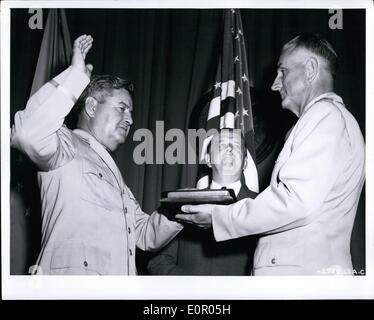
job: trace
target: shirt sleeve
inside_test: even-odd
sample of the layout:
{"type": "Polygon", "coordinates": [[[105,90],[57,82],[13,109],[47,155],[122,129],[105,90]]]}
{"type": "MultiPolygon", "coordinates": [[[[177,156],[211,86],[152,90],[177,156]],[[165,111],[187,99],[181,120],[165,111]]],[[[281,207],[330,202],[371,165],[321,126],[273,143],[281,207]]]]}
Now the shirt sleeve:
{"type": "Polygon", "coordinates": [[[64,119],[71,110],[80,95],[89,82],[89,79],[85,73],[74,67],[70,66],[69,68],[47,83],[34,94],[29,100],[25,109],[16,113],[11,135],[11,146],[16,148],[26,153],[35,164],[43,171],[49,171],[60,165],[62,161],[67,161],[73,156],[74,152],[71,139],[71,133],[67,128],[63,126],[64,119]]]}
{"type": "Polygon", "coordinates": [[[136,241],[136,246],[140,249],[144,251],[155,251],[165,246],[183,229],[183,225],[179,223],[174,221],[170,221],[168,218],[156,211],[155,211],[150,215],[142,211],[142,209],[129,188],[127,188],[129,194],[133,201],[135,213],[136,241]]]}
{"type": "Polygon", "coordinates": [[[344,165],[350,152],[345,133],[345,122],[340,112],[328,102],[318,102],[296,124],[294,134],[290,136],[291,141],[290,152],[285,161],[281,161],[280,168],[274,168],[276,176],[272,178],[271,185],[267,188],[254,199],[245,199],[230,206],[216,206],[213,211],[212,220],[214,233],[216,240],[221,241],[247,235],[280,232],[308,224],[317,217],[324,202],[338,177],[343,171],[344,165]]]}

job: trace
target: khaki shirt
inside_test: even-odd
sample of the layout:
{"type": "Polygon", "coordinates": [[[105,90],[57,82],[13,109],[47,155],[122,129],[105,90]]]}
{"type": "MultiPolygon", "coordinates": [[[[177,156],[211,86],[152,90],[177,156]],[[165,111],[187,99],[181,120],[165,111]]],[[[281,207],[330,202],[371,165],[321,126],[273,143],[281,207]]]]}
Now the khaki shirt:
{"type": "Polygon", "coordinates": [[[42,205],[42,248],[37,263],[36,274],[93,274],[136,275],[135,257],[136,247],[145,250],[155,250],[167,244],[183,227],[179,223],[173,222],[156,212],[151,215],[144,213],[133,195],[126,185],[118,168],[110,155],[98,141],[86,132],[81,130],[72,131],[62,124],[64,119],[74,105],[75,97],[79,96],[89,82],[86,75],[74,67],[70,67],[44,86],[29,100],[25,110],[17,112],[11,138],[11,145],[25,152],[40,169],[38,176],[42,205]]]}

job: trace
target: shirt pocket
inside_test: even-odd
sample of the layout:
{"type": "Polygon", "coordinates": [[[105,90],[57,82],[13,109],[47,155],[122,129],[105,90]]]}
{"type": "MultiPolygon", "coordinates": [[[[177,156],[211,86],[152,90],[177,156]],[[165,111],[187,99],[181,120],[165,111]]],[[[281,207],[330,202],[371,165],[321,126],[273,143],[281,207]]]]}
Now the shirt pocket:
{"type": "Polygon", "coordinates": [[[82,177],[83,181],[81,193],[81,198],[84,200],[89,202],[94,205],[105,209],[111,211],[116,207],[120,205],[121,201],[121,193],[119,188],[116,184],[115,179],[112,175],[110,169],[102,167],[96,164],[84,161],[82,165],[82,177]]]}
{"type": "Polygon", "coordinates": [[[81,241],[68,240],[58,246],[55,250],[51,260],[50,269],[50,274],[55,275],[59,274],[72,275],[83,275],[87,274],[100,275],[104,275],[109,273],[110,263],[110,253],[93,245],[88,245],[81,241]]]}

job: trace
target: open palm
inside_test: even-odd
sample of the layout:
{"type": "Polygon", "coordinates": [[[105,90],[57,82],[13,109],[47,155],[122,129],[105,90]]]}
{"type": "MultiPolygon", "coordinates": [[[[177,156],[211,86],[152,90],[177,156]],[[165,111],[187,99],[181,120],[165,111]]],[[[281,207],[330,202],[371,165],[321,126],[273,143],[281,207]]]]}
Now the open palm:
{"type": "Polygon", "coordinates": [[[83,35],[79,37],[74,41],[73,49],[72,62],[71,61],[72,66],[73,66],[81,70],[90,76],[90,74],[92,70],[92,66],[90,65],[86,66],[85,61],[86,56],[87,54],[91,48],[93,43],[93,38],[89,35],[83,35]]]}

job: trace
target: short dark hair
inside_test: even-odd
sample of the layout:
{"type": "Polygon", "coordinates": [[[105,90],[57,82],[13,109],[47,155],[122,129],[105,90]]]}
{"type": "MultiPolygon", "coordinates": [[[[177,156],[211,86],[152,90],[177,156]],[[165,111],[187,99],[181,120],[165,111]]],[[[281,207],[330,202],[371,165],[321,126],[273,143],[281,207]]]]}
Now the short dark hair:
{"type": "Polygon", "coordinates": [[[332,46],[328,41],[317,34],[311,33],[306,33],[308,34],[303,34],[296,37],[291,40],[284,45],[282,50],[286,50],[290,49],[292,50],[298,48],[304,48],[324,59],[327,63],[328,68],[331,74],[335,79],[338,67],[338,57],[335,51],[332,46]]]}
{"type": "Polygon", "coordinates": [[[112,75],[96,75],[92,77],[90,82],[80,96],[74,106],[73,112],[78,115],[83,109],[85,105],[85,101],[87,97],[92,97],[96,99],[100,103],[104,102],[106,97],[111,96],[113,90],[123,89],[127,90],[133,99],[133,84],[128,80],[123,79],[112,75]]]}

